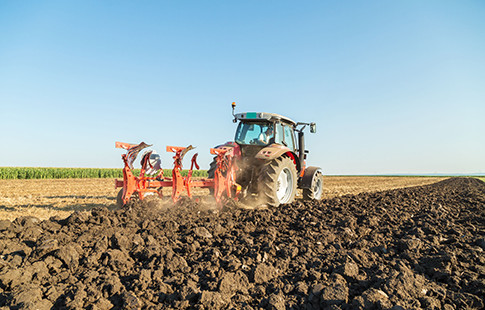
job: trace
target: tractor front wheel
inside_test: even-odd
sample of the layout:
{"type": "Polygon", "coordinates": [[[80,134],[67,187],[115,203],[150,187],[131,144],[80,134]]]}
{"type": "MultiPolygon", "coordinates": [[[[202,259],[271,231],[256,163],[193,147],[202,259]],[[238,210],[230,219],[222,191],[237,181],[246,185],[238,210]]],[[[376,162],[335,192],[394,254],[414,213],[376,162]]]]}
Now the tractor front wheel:
{"type": "Polygon", "coordinates": [[[217,167],[217,163],[216,158],[218,157],[214,157],[207,172],[208,172],[208,178],[210,179],[214,179],[215,175],[215,171],[217,167]]]}
{"type": "MultiPolygon", "coordinates": [[[[215,172],[217,168],[217,163],[216,158],[218,157],[214,157],[207,172],[208,172],[208,179],[214,179],[215,177],[215,172]]],[[[209,188],[209,192],[212,197],[214,194],[214,188],[209,188]]]]}
{"type": "Polygon", "coordinates": [[[117,206],[121,208],[122,207],[124,206],[123,199],[123,188],[121,189],[120,190],[117,195],[116,202],[117,202],[117,206]]]}
{"type": "Polygon", "coordinates": [[[322,199],[323,189],[323,176],[320,170],[316,170],[313,174],[311,182],[310,188],[304,188],[303,191],[303,199],[306,200],[320,200],[322,199]]]}
{"type": "Polygon", "coordinates": [[[261,199],[261,203],[269,206],[276,207],[282,204],[288,204],[293,202],[294,200],[297,188],[297,173],[296,168],[292,160],[287,157],[282,157],[274,160],[267,164],[262,170],[258,182],[259,196],[261,199]]]}

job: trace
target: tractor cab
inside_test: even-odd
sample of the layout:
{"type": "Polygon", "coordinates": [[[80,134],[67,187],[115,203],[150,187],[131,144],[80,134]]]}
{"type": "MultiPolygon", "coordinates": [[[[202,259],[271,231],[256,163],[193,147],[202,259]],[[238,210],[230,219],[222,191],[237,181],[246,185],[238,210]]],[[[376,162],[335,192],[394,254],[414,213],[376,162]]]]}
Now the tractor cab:
{"type": "MultiPolygon", "coordinates": [[[[258,112],[247,112],[243,113],[234,114],[234,122],[239,122],[236,132],[234,141],[239,145],[243,156],[253,156],[259,153],[265,153],[265,150],[276,148],[281,150],[285,149],[289,156],[293,158],[298,170],[304,169],[304,161],[306,157],[306,153],[304,139],[304,129],[308,124],[312,133],[316,132],[316,127],[315,123],[298,123],[287,117],[278,114],[258,112]]],[[[277,156],[281,155],[281,152],[277,152],[277,156]]]]}
{"type": "Polygon", "coordinates": [[[235,142],[241,145],[254,145],[267,146],[274,143],[280,144],[286,146],[292,151],[296,151],[296,142],[294,130],[296,123],[290,119],[277,114],[269,113],[259,113],[250,112],[246,113],[240,113],[235,115],[235,120],[239,122],[235,137],[235,142]]]}
{"type": "MultiPolygon", "coordinates": [[[[274,206],[290,203],[294,200],[297,188],[303,189],[303,197],[309,199],[321,199],[322,187],[323,182],[321,169],[317,167],[306,167],[305,160],[308,152],[305,148],[304,137],[304,129],[308,125],[311,133],[317,132],[315,123],[308,123],[296,122],[289,118],[278,114],[261,112],[234,113],[235,103],[232,103],[234,122],[238,124],[234,140],[218,147],[225,148],[234,148],[235,163],[238,168],[236,174],[236,182],[242,187],[242,198],[255,199],[268,205],[274,206]]],[[[215,159],[208,170],[209,178],[214,178],[217,165],[215,159]]]]}

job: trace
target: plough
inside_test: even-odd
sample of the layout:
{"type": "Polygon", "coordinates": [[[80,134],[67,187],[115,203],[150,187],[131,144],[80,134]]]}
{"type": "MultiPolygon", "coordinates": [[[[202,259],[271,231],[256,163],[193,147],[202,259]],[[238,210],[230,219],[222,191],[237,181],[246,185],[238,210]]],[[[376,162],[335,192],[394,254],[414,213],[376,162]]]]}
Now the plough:
{"type": "Polygon", "coordinates": [[[139,144],[132,144],[120,142],[116,142],[115,147],[127,150],[127,153],[122,155],[122,159],[124,163],[123,174],[123,180],[115,179],[115,188],[122,188],[118,195],[118,203],[124,205],[128,203],[133,196],[137,196],[141,201],[148,195],[156,194],[160,197],[163,197],[162,189],[165,187],[172,187],[171,197],[174,203],[178,201],[185,189],[189,198],[192,198],[192,188],[210,188],[218,205],[221,208],[227,198],[237,200],[242,187],[236,183],[236,173],[237,167],[234,158],[234,148],[226,145],[216,148],[211,148],[210,153],[217,156],[215,158],[217,165],[213,179],[193,179],[192,177],[194,166],[198,171],[200,167],[197,163],[198,152],[191,158],[191,165],[186,177],[181,175],[183,159],[188,152],[195,148],[191,146],[185,147],[167,146],[165,151],[174,153],[173,157],[174,161],[172,172],[172,177],[165,177],[164,172],[160,165],[160,160],[155,157],[153,151],[148,151],[142,156],[140,173],[136,177],[133,171],[133,164],[140,151],[145,148],[151,146],[143,142],[139,144]]]}

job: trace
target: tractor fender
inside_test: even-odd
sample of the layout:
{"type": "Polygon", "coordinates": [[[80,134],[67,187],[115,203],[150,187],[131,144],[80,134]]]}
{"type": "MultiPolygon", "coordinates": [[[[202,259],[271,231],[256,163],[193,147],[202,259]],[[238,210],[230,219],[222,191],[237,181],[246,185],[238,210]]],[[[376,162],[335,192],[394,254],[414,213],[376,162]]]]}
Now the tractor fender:
{"type": "Polygon", "coordinates": [[[240,146],[236,143],[230,141],[225,143],[214,147],[214,149],[223,149],[228,150],[233,149],[234,154],[236,157],[240,157],[241,155],[241,151],[240,146]]]}
{"type": "Polygon", "coordinates": [[[307,189],[311,188],[313,178],[316,173],[319,172],[323,174],[322,170],[318,167],[310,166],[305,169],[303,177],[300,179],[299,188],[307,189]]]}
{"type": "Polygon", "coordinates": [[[277,144],[273,144],[271,145],[266,147],[260,150],[255,156],[256,159],[266,160],[269,161],[277,158],[282,156],[282,155],[286,154],[292,159],[295,164],[297,171],[300,171],[301,167],[301,165],[297,155],[287,147],[282,145],[277,144]]]}

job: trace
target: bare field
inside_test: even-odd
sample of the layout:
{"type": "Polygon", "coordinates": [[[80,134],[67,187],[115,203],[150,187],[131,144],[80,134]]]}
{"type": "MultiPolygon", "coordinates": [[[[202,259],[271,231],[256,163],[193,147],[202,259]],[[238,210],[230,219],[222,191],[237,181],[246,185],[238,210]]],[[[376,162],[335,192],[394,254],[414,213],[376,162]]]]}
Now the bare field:
{"type": "MultiPolygon", "coordinates": [[[[0,180],[0,219],[12,220],[21,216],[34,216],[40,219],[47,219],[53,216],[58,216],[65,218],[75,211],[89,210],[95,207],[104,206],[114,209],[116,202],[116,196],[119,189],[114,189],[114,179],[50,179],[48,180],[0,180]]],[[[437,177],[362,177],[328,176],[324,178],[324,198],[331,198],[351,194],[357,194],[365,192],[374,192],[399,188],[425,185],[437,182],[447,178],[437,177]]],[[[194,195],[203,196],[209,194],[207,189],[194,190],[194,195]]],[[[170,189],[166,187],[163,194],[170,196],[170,189]]]]}
{"type": "MultiPolygon", "coordinates": [[[[485,183],[475,178],[452,178],[422,186],[413,186],[436,181],[430,178],[372,178],[326,177],[327,197],[338,196],[320,201],[300,201],[278,208],[247,210],[232,207],[216,212],[207,208],[207,202],[183,199],[173,208],[157,203],[131,203],[130,208],[114,209],[100,208],[74,213],[67,218],[53,217],[44,221],[29,217],[18,218],[14,221],[0,220],[0,309],[267,309],[485,309],[484,259],[485,241],[485,183]],[[384,189],[411,186],[392,190],[384,189]]],[[[45,209],[68,213],[75,209],[88,209],[98,205],[114,207],[114,190],[108,180],[75,180],[60,182],[3,183],[4,193],[21,199],[23,204],[13,210],[34,212],[45,209]],[[21,192],[15,186],[28,185],[31,191],[21,192]],[[65,194],[56,193],[56,186],[64,190],[65,194]]]]}
{"type": "Polygon", "coordinates": [[[333,198],[338,196],[349,195],[347,194],[353,195],[365,192],[376,192],[393,189],[425,185],[435,183],[448,178],[446,177],[391,177],[369,176],[326,176],[324,179],[324,198],[333,198]]]}

